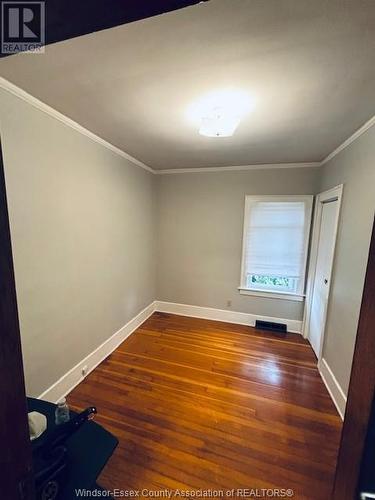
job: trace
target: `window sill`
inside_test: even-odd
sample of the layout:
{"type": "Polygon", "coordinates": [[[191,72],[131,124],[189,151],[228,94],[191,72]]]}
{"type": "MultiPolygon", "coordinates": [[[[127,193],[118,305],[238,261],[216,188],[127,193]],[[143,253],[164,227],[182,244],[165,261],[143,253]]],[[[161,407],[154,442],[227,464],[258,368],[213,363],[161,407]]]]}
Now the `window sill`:
{"type": "Polygon", "coordinates": [[[279,299],[302,302],[305,298],[304,295],[290,293],[288,292],[275,292],[263,290],[250,289],[239,287],[238,289],[241,295],[246,295],[255,296],[268,298],[275,299],[279,299]]]}

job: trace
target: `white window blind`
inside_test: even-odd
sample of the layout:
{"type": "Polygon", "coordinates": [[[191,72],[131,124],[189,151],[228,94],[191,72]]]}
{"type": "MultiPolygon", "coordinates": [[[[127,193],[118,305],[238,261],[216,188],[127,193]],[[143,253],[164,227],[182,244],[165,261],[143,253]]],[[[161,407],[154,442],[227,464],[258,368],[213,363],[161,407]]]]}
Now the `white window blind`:
{"type": "Polygon", "coordinates": [[[257,289],[261,290],[302,294],[304,289],[306,261],[311,217],[312,196],[265,196],[259,197],[247,196],[245,208],[243,254],[241,287],[247,289],[257,289]]]}

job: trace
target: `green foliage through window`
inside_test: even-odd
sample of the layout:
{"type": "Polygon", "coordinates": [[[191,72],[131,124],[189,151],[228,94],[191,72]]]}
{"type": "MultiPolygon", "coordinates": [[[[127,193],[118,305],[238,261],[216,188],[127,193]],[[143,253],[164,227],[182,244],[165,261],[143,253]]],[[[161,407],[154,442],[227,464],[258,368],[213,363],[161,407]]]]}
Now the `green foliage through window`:
{"type": "Polygon", "coordinates": [[[258,285],[274,287],[290,288],[292,284],[290,278],[259,275],[252,275],[248,276],[249,283],[247,284],[251,286],[258,285]]]}
{"type": "Polygon", "coordinates": [[[296,280],[293,278],[289,278],[277,276],[268,276],[257,274],[247,274],[247,288],[257,288],[269,290],[292,291],[296,288],[296,280]]]}

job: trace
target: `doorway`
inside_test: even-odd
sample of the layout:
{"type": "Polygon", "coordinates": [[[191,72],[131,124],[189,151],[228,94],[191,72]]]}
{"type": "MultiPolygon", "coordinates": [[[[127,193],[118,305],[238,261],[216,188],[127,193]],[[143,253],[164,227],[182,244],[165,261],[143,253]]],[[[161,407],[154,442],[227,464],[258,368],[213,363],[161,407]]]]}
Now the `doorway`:
{"type": "Polygon", "coordinates": [[[319,194],[316,200],[314,226],[312,239],[310,265],[306,301],[306,308],[304,328],[304,336],[308,338],[317,357],[318,361],[320,361],[322,354],[328,303],[331,284],[331,280],[335,249],[343,186],[341,185],[319,194]]]}
{"type": "Polygon", "coordinates": [[[0,283],[0,437],[2,445],[2,450],[0,474],[0,482],[1,498],[20,500],[32,500],[34,496],[31,449],[27,413],[22,354],[19,325],[9,222],[1,143],[0,139],[0,283]]]}

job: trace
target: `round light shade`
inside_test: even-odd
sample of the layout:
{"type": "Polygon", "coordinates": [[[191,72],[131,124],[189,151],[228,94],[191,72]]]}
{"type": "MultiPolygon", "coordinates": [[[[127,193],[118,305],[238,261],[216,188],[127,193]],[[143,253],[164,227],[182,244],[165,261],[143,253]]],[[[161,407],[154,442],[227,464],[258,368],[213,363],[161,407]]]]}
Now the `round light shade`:
{"type": "Polygon", "coordinates": [[[222,108],[215,108],[210,115],[202,118],[199,133],[204,136],[211,137],[229,137],[233,135],[240,122],[240,117],[236,116],[222,108]]]}
{"type": "Polygon", "coordinates": [[[224,89],[211,92],[198,99],[190,105],[187,111],[187,119],[198,128],[200,134],[209,137],[229,137],[234,133],[240,122],[241,118],[253,109],[255,105],[255,101],[249,94],[242,90],[236,89],[224,89]]]}

